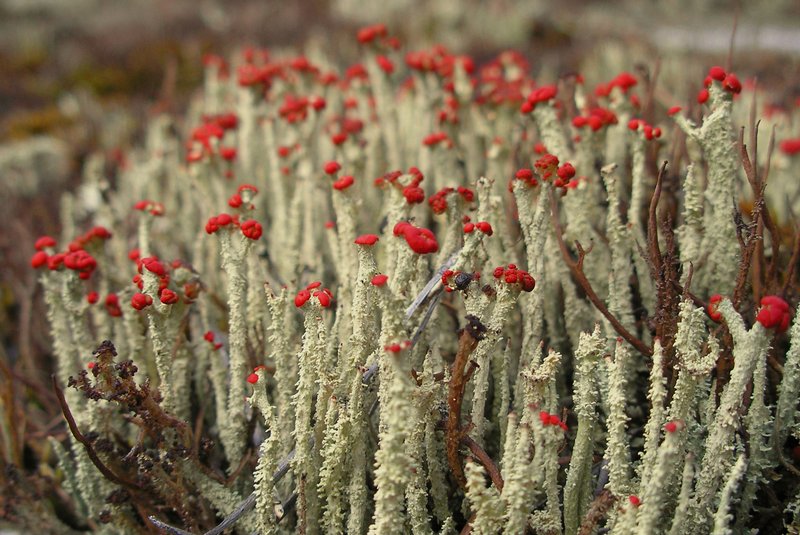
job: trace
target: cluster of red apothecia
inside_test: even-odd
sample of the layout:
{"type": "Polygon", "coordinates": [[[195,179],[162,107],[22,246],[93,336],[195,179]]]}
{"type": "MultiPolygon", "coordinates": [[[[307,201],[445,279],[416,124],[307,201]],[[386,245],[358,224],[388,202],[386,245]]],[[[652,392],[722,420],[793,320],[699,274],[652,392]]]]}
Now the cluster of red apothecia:
{"type": "Polygon", "coordinates": [[[244,236],[253,240],[257,240],[263,235],[263,230],[260,224],[254,220],[248,220],[240,223],[238,214],[232,215],[223,213],[216,216],[212,216],[206,223],[205,230],[208,234],[213,234],[222,229],[229,227],[238,227],[244,236]]]}
{"type": "Polygon", "coordinates": [[[394,236],[398,237],[402,236],[413,251],[418,254],[428,254],[437,252],[439,248],[436,238],[433,232],[427,228],[417,227],[406,221],[401,221],[395,225],[393,232],[394,236]]]}
{"type": "MultiPolygon", "coordinates": [[[[97,267],[97,260],[83,247],[94,247],[113,236],[106,228],[97,226],[91,229],[68,244],[68,252],[62,253],[48,254],[48,250],[53,249],[56,245],[55,239],[49,236],[41,236],[34,245],[37,251],[31,259],[31,266],[36,269],[46,266],[52,271],[64,268],[75,271],[81,280],[88,280],[97,267]]],[[[143,269],[156,275],[159,279],[158,298],[164,304],[172,305],[182,300],[187,303],[193,302],[199,294],[200,286],[197,281],[185,283],[181,294],[169,287],[170,277],[167,267],[155,256],[140,258],[139,249],[132,249],[127,256],[136,263],[138,273],[133,278],[133,282],[140,290],[144,290],[142,277],[143,269]]],[[[108,314],[113,317],[121,317],[123,313],[117,294],[112,292],[105,297],[104,305],[108,314]]],[[[134,209],[158,216],[164,213],[162,204],[148,200],[136,202],[134,209]]],[[[152,297],[138,291],[131,297],[131,306],[137,310],[142,310],[153,303],[152,297]]],[[[89,304],[94,305],[101,299],[97,291],[92,290],[87,293],[86,299],[89,304]]],[[[184,265],[179,259],[171,263],[171,269],[176,269],[184,265]]]]}
{"type": "MultiPolygon", "coordinates": [[[[239,214],[232,214],[223,213],[209,218],[205,226],[205,230],[207,234],[216,234],[220,229],[238,227],[244,236],[254,241],[259,240],[263,233],[263,229],[260,223],[252,219],[241,222],[239,214]]],[[[236,194],[230,197],[228,201],[229,206],[239,209],[253,210],[254,206],[249,201],[258,191],[256,187],[248,184],[239,186],[236,194]]]]}
{"type": "Polygon", "coordinates": [[[42,236],[33,244],[36,250],[29,263],[35,269],[46,267],[52,271],[58,270],[62,267],[77,272],[79,277],[84,280],[88,280],[97,267],[97,260],[84,248],[93,246],[111,238],[112,234],[104,227],[96,226],[69,243],[66,252],[48,254],[56,245],[55,239],[49,236],[42,236]]]}
{"type": "MultiPolygon", "coordinates": [[[[559,159],[554,155],[548,153],[536,160],[534,167],[538,176],[541,180],[548,181],[555,175],[552,183],[555,187],[561,188],[565,193],[567,189],[573,189],[577,187],[578,181],[575,177],[576,171],[574,167],[571,163],[567,162],[559,166],[559,159]]],[[[517,171],[514,178],[521,181],[530,187],[535,187],[540,184],[536,177],[533,170],[526,168],[522,168],[517,171]]],[[[509,190],[512,189],[510,183],[509,190]]]]}
{"type": "MultiPolygon", "coordinates": [[[[791,319],[791,310],[789,305],[782,297],[775,295],[769,295],[763,297],[760,301],[760,307],[756,315],[756,321],[762,325],[765,329],[773,329],[778,333],[784,332],[788,329],[791,319]]],[[[722,315],[718,308],[719,304],[723,300],[723,296],[719,294],[714,294],[709,298],[709,302],[706,309],[709,318],[718,323],[722,321],[722,315]]]]}
{"type": "Polygon", "coordinates": [[[257,365],[259,366],[254,367],[253,371],[254,372],[247,376],[247,382],[253,385],[255,385],[258,381],[259,376],[258,376],[257,372],[261,370],[265,370],[267,366],[261,365],[257,365]]]}
{"type": "Polygon", "coordinates": [[[465,215],[463,218],[463,231],[465,234],[469,234],[473,233],[476,229],[481,232],[487,236],[493,236],[493,229],[490,223],[483,221],[473,223],[470,217],[465,215]]]}
{"type": "Polygon", "coordinates": [[[742,85],[737,76],[732,73],[727,73],[721,66],[714,66],[709,69],[708,74],[704,80],[704,84],[705,88],[698,93],[697,99],[698,103],[703,104],[709,99],[709,92],[708,88],[715,82],[719,83],[724,90],[732,95],[738,95],[742,89],[742,85]]]}
{"type": "Polygon", "coordinates": [[[660,138],[662,134],[661,128],[652,126],[642,119],[631,119],[628,123],[628,128],[632,131],[641,131],[647,141],[649,141],[660,138]]]}
{"type": "Polygon", "coordinates": [[[539,411],[539,418],[543,426],[556,426],[560,428],[564,431],[568,430],[566,423],[562,421],[560,417],[556,414],[551,414],[545,411],[539,411]]]}
{"type": "Polygon", "coordinates": [[[323,308],[328,308],[333,300],[333,296],[331,292],[328,288],[321,288],[322,283],[319,280],[311,283],[304,289],[298,292],[294,300],[295,305],[298,309],[304,305],[313,297],[315,297],[323,308]]]}
{"type": "Polygon", "coordinates": [[[354,176],[348,175],[338,176],[338,173],[341,169],[341,165],[335,161],[328,161],[324,167],[324,172],[329,175],[335,178],[335,180],[332,184],[333,189],[339,191],[344,191],[354,184],[354,176]]]}
{"type": "Polygon", "coordinates": [[[572,120],[572,125],[576,128],[582,129],[588,127],[591,131],[595,132],[606,126],[617,124],[618,120],[616,114],[612,111],[606,108],[597,106],[590,108],[586,115],[581,115],[575,116],[572,120]]]}
{"type": "Polygon", "coordinates": [[[458,186],[457,188],[449,187],[443,188],[429,197],[428,202],[434,214],[440,214],[445,213],[448,207],[447,196],[452,193],[458,193],[465,203],[470,203],[474,201],[474,192],[469,188],[462,186],[458,186]]]}
{"type": "MultiPolygon", "coordinates": [[[[238,117],[233,112],[217,115],[203,117],[203,123],[192,130],[191,137],[186,146],[187,151],[186,160],[189,164],[218,156],[224,161],[231,162],[238,156],[236,147],[221,146],[221,142],[226,132],[236,129],[238,125],[238,117]]],[[[232,176],[232,173],[227,173],[228,177],[232,176]]]]}
{"type": "Polygon", "coordinates": [[[408,170],[406,174],[411,175],[411,180],[408,184],[404,186],[397,181],[404,174],[399,170],[389,172],[380,177],[375,179],[373,183],[377,187],[385,187],[387,184],[397,188],[402,188],[402,193],[407,203],[411,205],[422,203],[425,199],[425,191],[419,186],[424,179],[422,172],[416,167],[412,166],[408,170]]]}
{"type": "Polygon", "coordinates": [[[528,272],[517,268],[516,264],[509,264],[505,267],[500,266],[494,269],[493,275],[495,279],[502,280],[509,284],[518,284],[521,291],[530,292],[535,288],[535,280],[528,272]]]}
{"type": "Polygon", "coordinates": [[[412,346],[412,342],[409,340],[398,343],[394,343],[384,346],[384,351],[391,353],[398,353],[412,346]]]}
{"type": "Polygon", "coordinates": [[[429,134],[423,138],[422,143],[424,146],[432,148],[434,147],[441,146],[445,148],[451,148],[455,145],[452,140],[447,133],[442,131],[434,132],[429,134]]]}

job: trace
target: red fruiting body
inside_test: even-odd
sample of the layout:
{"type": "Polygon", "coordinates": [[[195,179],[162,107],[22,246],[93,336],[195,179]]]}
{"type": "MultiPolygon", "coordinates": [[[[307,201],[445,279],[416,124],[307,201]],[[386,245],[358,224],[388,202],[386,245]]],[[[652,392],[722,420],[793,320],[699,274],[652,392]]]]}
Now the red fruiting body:
{"type": "Polygon", "coordinates": [[[375,244],[379,239],[378,235],[372,234],[366,234],[360,236],[355,239],[354,243],[360,245],[371,246],[375,244]]]}
{"type": "Polygon", "coordinates": [[[678,424],[674,421],[669,421],[671,422],[667,422],[664,426],[664,430],[668,433],[672,433],[676,432],[678,428],[678,424]]]}
{"type": "Polygon", "coordinates": [[[572,164],[567,162],[560,166],[557,170],[557,174],[562,180],[566,180],[570,179],[574,177],[576,172],[572,164]]]}
{"type": "Polygon", "coordinates": [[[160,301],[164,304],[171,305],[177,303],[180,297],[173,291],[169,289],[164,289],[161,293],[160,297],[160,301]]]}
{"type": "Polygon", "coordinates": [[[321,97],[312,97],[310,101],[312,108],[316,111],[323,111],[326,107],[326,100],[321,97]]]}
{"type": "Polygon", "coordinates": [[[258,374],[254,373],[252,373],[246,378],[247,382],[251,384],[255,384],[257,383],[259,378],[258,374]]]}
{"type": "Polygon", "coordinates": [[[722,317],[721,312],[718,311],[718,305],[723,300],[723,296],[719,294],[715,294],[710,297],[708,306],[707,307],[707,313],[710,319],[718,323],[720,322],[722,317]]]}
{"type": "Polygon", "coordinates": [[[340,191],[345,190],[354,184],[354,180],[353,176],[345,175],[340,178],[334,182],[332,186],[335,190],[340,191]]]}
{"type": "Polygon", "coordinates": [[[228,205],[233,208],[238,208],[242,206],[243,201],[240,195],[238,194],[233,194],[228,200],[228,205]]]}
{"type": "Polygon", "coordinates": [[[215,339],[214,333],[212,331],[208,331],[203,335],[204,339],[210,343],[213,343],[215,339]]]}
{"type": "Polygon", "coordinates": [[[417,186],[410,185],[403,189],[403,194],[408,204],[417,204],[422,203],[425,199],[425,194],[423,189],[417,186]]]}
{"type": "Polygon", "coordinates": [[[396,343],[384,346],[384,350],[387,352],[394,353],[398,353],[403,350],[402,349],[401,345],[397,343],[396,343]]]}
{"type": "Polygon", "coordinates": [[[164,266],[159,262],[157,258],[153,257],[145,257],[141,262],[145,269],[161,277],[165,276],[167,272],[164,266]]]}
{"type": "Polygon", "coordinates": [[[42,250],[38,251],[31,257],[30,264],[32,268],[37,269],[47,264],[48,262],[48,255],[42,250]]]}
{"type": "Polygon", "coordinates": [[[487,222],[483,221],[476,223],[476,227],[487,236],[492,236],[493,232],[493,230],[491,224],[487,222]]]}
{"type": "Polygon", "coordinates": [[[323,290],[324,291],[317,291],[313,293],[313,296],[317,298],[321,306],[325,308],[329,307],[331,300],[331,296],[327,291],[323,290]]]}
{"type": "Polygon", "coordinates": [[[573,118],[572,123],[576,128],[582,128],[588,125],[592,131],[597,131],[604,126],[615,124],[618,122],[617,116],[609,109],[601,107],[590,108],[588,116],[577,116],[573,118]]]}
{"type": "MultiPolygon", "coordinates": [[[[96,226],[88,231],[87,236],[103,240],[111,239],[112,234],[109,230],[104,227],[100,226],[96,226]]],[[[161,213],[155,215],[159,215],[163,214],[163,206],[159,202],[158,204],[161,208],[161,213]]]]}
{"type": "Polygon", "coordinates": [[[769,295],[761,299],[761,307],[755,319],[767,329],[775,329],[778,333],[782,333],[788,328],[790,320],[790,309],[788,303],[783,299],[776,295],[769,295]]]}
{"type": "Polygon", "coordinates": [[[458,186],[457,191],[462,197],[466,202],[473,202],[474,198],[474,192],[470,189],[462,186],[458,186]]]}
{"type": "Polygon", "coordinates": [[[638,497],[634,495],[629,495],[629,500],[630,504],[634,507],[639,507],[641,503],[641,501],[638,497]]]}
{"type": "Polygon", "coordinates": [[[146,307],[152,304],[152,298],[148,295],[141,293],[135,293],[131,299],[131,305],[134,309],[138,310],[142,310],[146,307]]]}
{"type": "Polygon", "coordinates": [[[402,235],[407,227],[411,226],[409,222],[405,221],[400,221],[394,226],[393,231],[393,236],[398,237],[402,235]]]}
{"type": "Polygon", "coordinates": [[[697,100],[698,103],[703,104],[708,100],[709,96],[709,92],[707,89],[703,89],[698,93],[697,100]]]}
{"type": "Polygon", "coordinates": [[[673,106],[669,108],[667,112],[670,116],[674,115],[678,113],[682,110],[682,106],[673,106]]]}
{"type": "Polygon", "coordinates": [[[508,284],[519,284],[521,291],[530,292],[535,288],[535,280],[528,272],[518,269],[515,264],[509,264],[506,268],[500,267],[495,268],[493,274],[496,279],[503,279],[508,284]]]}
{"type": "Polygon", "coordinates": [[[398,237],[401,233],[409,246],[416,254],[430,254],[438,251],[439,247],[435,235],[429,229],[425,228],[416,227],[406,222],[401,222],[396,225],[394,229],[394,235],[398,237]]]}
{"type": "Polygon", "coordinates": [[[473,232],[475,228],[475,224],[470,222],[467,223],[463,225],[463,232],[468,234],[473,232]]]}
{"type": "Polygon", "coordinates": [[[263,230],[261,224],[255,220],[247,220],[241,224],[241,231],[244,236],[250,239],[254,240],[258,240],[262,236],[263,230]]]}
{"type": "Polygon", "coordinates": [[[376,56],[376,61],[381,70],[385,72],[387,75],[393,73],[395,68],[393,63],[388,57],[381,55],[376,56]]]}
{"type": "Polygon", "coordinates": [[[56,240],[49,236],[42,236],[36,240],[34,246],[37,251],[40,251],[45,248],[52,247],[56,247],[56,240]]]}
{"type": "Polygon", "coordinates": [[[304,289],[299,291],[296,296],[294,302],[296,307],[300,308],[310,299],[311,295],[309,291],[304,289]]]}
{"type": "MultiPolygon", "coordinates": [[[[536,182],[532,169],[523,168],[518,170],[515,175],[515,178],[529,183],[536,182]]],[[[535,186],[537,184],[531,184],[535,186]]]]}
{"type": "MultiPolygon", "coordinates": [[[[145,211],[149,212],[152,216],[160,216],[164,214],[164,207],[162,203],[156,202],[149,200],[142,200],[134,203],[134,209],[140,211],[145,211]]],[[[108,237],[111,237],[110,233],[108,233],[108,237]]]]}
{"type": "Polygon", "coordinates": [[[200,284],[196,281],[184,283],[183,290],[185,299],[190,302],[195,299],[199,296],[200,288],[200,284]]]}
{"type": "MultiPolygon", "coordinates": [[[[340,132],[331,136],[331,141],[335,146],[339,146],[346,142],[348,138],[348,134],[345,132],[340,132]]],[[[333,174],[332,172],[328,174],[333,174]]]]}
{"type": "Polygon", "coordinates": [[[441,214],[447,211],[448,205],[446,198],[446,196],[454,191],[452,187],[445,187],[431,196],[428,200],[428,202],[432,210],[436,214],[441,214]]]}
{"type": "Polygon", "coordinates": [[[373,286],[377,286],[379,287],[385,285],[388,279],[388,276],[384,274],[377,274],[372,278],[371,283],[373,286]]]}
{"type": "Polygon", "coordinates": [[[96,261],[90,254],[83,250],[76,250],[65,255],[63,260],[65,267],[73,271],[77,271],[81,279],[88,279],[92,272],[93,272],[97,265],[96,261]]]}
{"type": "Polygon", "coordinates": [[[545,411],[539,411],[539,418],[543,426],[555,426],[560,427],[563,431],[567,431],[567,426],[560,418],[557,414],[550,414],[545,411]]]}
{"type": "Polygon", "coordinates": [[[447,142],[445,144],[449,146],[449,138],[445,132],[439,131],[440,132],[435,132],[428,135],[423,138],[423,145],[430,147],[435,146],[443,142],[447,142]]]}
{"type": "Polygon", "coordinates": [[[721,82],[725,79],[726,75],[725,71],[722,67],[718,66],[714,66],[709,69],[708,76],[712,79],[721,82]]]}
{"type": "Polygon", "coordinates": [[[64,263],[64,259],[66,255],[63,253],[57,253],[47,258],[47,265],[48,269],[52,271],[54,270],[58,270],[63,263],[64,263]]]}
{"type": "Polygon", "coordinates": [[[307,285],[306,290],[310,290],[315,289],[321,287],[322,284],[321,281],[314,281],[316,282],[311,282],[311,283],[307,285]]]}
{"type": "Polygon", "coordinates": [[[220,147],[219,152],[221,158],[227,161],[231,161],[235,159],[237,155],[237,149],[233,147],[220,147]]]}
{"type": "Polygon", "coordinates": [[[726,76],[722,83],[723,88],[727,91],[733,94],[738,94],[741,92],[742,88],[741,82],[738,79],[732,72],[726,76]]]}
{"type": "Polygon", "coordinates": [[[329,175],[332,175],[336,173],[341,169],[341,165],[335,161],[328,161],[324,166],[324,172],[329,175]]]}
{"type": "Polygon", "coordinates": [[[360,44],[367,44],[373,42],[378,37],[386,37],[387,33],[386,25],[382,24],[375,24],[359,29],[357,33],[357,39],[360,44]]]}
{"type": "Polygon", "coordinates": [[[98,302],[99,298],[99,294],[95,291],[92,291],[88,293],[86,298],[88,303],[90,304],[94,304],[98,302]]]}
{"type": "Polygon", "coordinates": [[[779,148],[784,154],[788,156],[792,156],[800,153],[800,138],[793,139],[788,139],[784,140],[779,144],[779,148]]]}
{"type": "Polygon", "coordinates": [[[539,173],[543,175],[543,178],[548,178],[553,170],[558,166],[559,162],[558,158],[551,154],[546,154],[535,161],[535,166],[539,173]]]}
{"type": "Polygon", "coordinates": [[[554,85],[549,85],[547,86],[543,86],[533,90],[527,97],[528,108],[527,112],[525,106],[520,110],[524,113],[527,113],[533,110],[537,104],[551,100],[557,95],[557,87],[554,85]]]}
{"type": "Polygon", "coordinates": [[[245,192],[250,192],[251,195],[255,195],[258,193],[258,189],[256,186],[249,184],[241,184],[237,189],[237,193],[241,194],[245,192]]]}
{"type": "Polygon", "coordinates": [[[118,295],[111,293],[106,296],[105,302],[105,306],[107,311],[110,316],[115,317],[122,317],[122,311],[119,302],[118,295]]]}

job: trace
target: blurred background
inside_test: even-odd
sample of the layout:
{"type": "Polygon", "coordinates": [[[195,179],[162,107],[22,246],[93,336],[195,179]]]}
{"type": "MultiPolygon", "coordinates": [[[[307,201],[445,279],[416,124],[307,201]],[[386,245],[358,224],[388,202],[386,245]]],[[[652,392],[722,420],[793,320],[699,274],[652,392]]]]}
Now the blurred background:
{"type": "MultiPolygon", "coordinates": [[[[652,69],[657,58],[663,62],[662,79],[669,86],[669,73],[685,69],[690,74],[679,77],[697,82],[677,89],[684,101],[694,95],[709,65],[726,64],[734,25],[733,67],[742,80],[755,79],[772,90],[766,105],[786,108],[800,105],[800,0],[772,0],[733,2],[718,0],[622,0],[599,2],[580,0],[468,0],[460,1],[386,0],[379,2],[336,0],[0,0],[0,197],[5,215],[0,232],[0,381],[28,383],[39,401],[52,400],[52,393],[42,390],[50,373],[48,329],[34,273],[28,264],[37,235],[58,233],[59,195],[78,184],[86,157],[98,151],[105,154],[108,173],[121,163],[126,149],[140,141],[147,119],[163,112],[179,115],[202,84],[203,56],[212,52],[226,57],[246,45],[300,51],[304,44],[323,50],[343,67],[357,60],[356,30],[363,25],[384,22],[409,51],[441,42],[455,52],[473,55],[478,65],[507,47],[519,50],[532,63],[534,77],[554,81],[559,75],[580,70],[595,84],[609,61],[632,71],[639,64],[652,69]],[[10,369],[20,360],[34,364],[30,370],[10,369]]],[[[43,403],[36,414],[26,414],[30,432],[44,436],[64,426],[57,408],[43,403]]],[[[47,493],[46,480],[31,479],[24,491],[2,484],[0,520],[22,493],[47,493]]],[[[5,462],[2,479],[13,484],[26,478],[5,462]]],[[[3,411],[3,418],[14,418],[11,412],[3,411]]]]}

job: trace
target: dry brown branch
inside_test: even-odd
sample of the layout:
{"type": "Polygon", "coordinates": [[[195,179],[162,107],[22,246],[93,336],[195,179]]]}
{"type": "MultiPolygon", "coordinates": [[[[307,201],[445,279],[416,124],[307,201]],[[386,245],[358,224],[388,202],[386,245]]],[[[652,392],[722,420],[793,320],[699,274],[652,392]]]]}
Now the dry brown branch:
{"type": "Polygon", "coordinates": [[[467,316],[468,323],[460,334],[456,356],[452,366],[451,378],[449,386],[447,402],[449,411],[445,425],[445,432],[446,452],[449,466],[457,482],[462,488],[466,488],[466,479],[464,475],[462,460],[459,451],[459,447],[464,435],[460,422],[464,391],[469,377],[466,368],[470,356],[477,346],[485,331],[485,327],[475,317],[467,316]]]}
{"type": "Polygon", "coordinates": [[[81,433],[76,423],[65,398],[63,392],[59,386],[55,374],[51,378],[54,391],[69,428],[75,439],[83,445],[91,461],[108,480],[134,491],[142,490],[137,483],[128,480],[116,474],[104,464],[97,454],[93,447],[91,442],[81,433]]]}
{"type": "Polygon", "coordinates": [[[590,282],[583,272],[583,262],[589,251],[584,250],[580,242],[576,241],[575,244],[578,254],[577,260],[573,259],[564,241],[563,230],[559,221],[557,200],[551,190],[551,216],[555,231],[556,238],[563,257],[576,281],[593,304],[610,323],[619,335],[644,355],[651,356],[653,352],[647,345],[626,329],[608,309],[605,304],[594,291],[590,282]]]}

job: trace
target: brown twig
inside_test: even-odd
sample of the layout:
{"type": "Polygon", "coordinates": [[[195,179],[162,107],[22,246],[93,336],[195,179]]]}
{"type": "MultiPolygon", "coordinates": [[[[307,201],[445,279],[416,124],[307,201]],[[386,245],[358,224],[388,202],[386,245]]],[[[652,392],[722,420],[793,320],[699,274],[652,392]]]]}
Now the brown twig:
{"type": "Polygon", "coordinates": [[[449,410],[445,426],[445,432],[446,452],[449,466],[457,482],[462,488],[466,488],[466,479],[464,475],[462,461],[459,451],[459,446],[464,435],[460,423],[461,414],[464,392],[468,378],[465,369],[471,354],[477,346],[482,335],[480,328],[486,329],[475,318],[468,316],[468,324],[461,332],[459,339],[457,352],[453,363],[447,401],[449,410]]]}
{"type": "Polygon", "coordinates": [[[70,410],[64,395],[57,382],[55,375],[51,375],[52,385],[62,411],[67,422],[69,428],[75,439],[83,445],[91,461],[108,480],[125,487],[137,491],[142,490],[139,485],[116,474],[104,464],[95,451],[91,443],[80,431],[70,410]]]}
{"type": "Polygon", "coordinates": [[[486,470],[492,482],[499,492],[502,492],[504,485],[504,481],[499,468],[494,461],[479,444],[467,435],[464,435],[461,440],[469,449],[475,457],[483,466],[486,470]]]}
{"type": "MultiPolygon", "coordinates": [[[[762,280],[760,267],[763,260],[763,247],[760,243],[763,238],[763,227],[769,230],[773,248],[773,253],[767,273],[769,274],[767,280],[768,284],[773,281],[777,270],[777,265],[780,242],[780,235],[764,203],[764,190],[766,186],[766,181],[759,178],[757,171],[757,162],[751,159],[744,141],[744,127],[739,133],[738,146],[741,162],[746,176],[754,195],[753,207],[751,216],[753,229],[746,240],[739,239],[742,250],[742,257],[733,297],[733,303],[735,307],[739,305],[750,268],[752,264],[757,275],[753,281],[754,300],[758,301],[762,295],[762,280]]],[[[774,149],[774,132],[770,140],[769,155],[774,149]]],[[[755,123],[751,128],[757,133],[759,123],[755,123]]]]}
{"type": "Polygon", "coordinates": [[[660,273],[663,269],[661,252],[658,241],[657,209],[660,198],[663,185],[663,178],[666,171],[667,163],[668,162],[664,161],[657,176],[655,188],[651,198],[648,214],[647,237],[650,257],[655,273],[660,273]]]}
{"type": "Polygon", "coordinates": [[[614,504],[617,499],[608,489],[604,489],[592,502],[582,522],[578,531],[578,535],[588,535],[594,532],[596,527],[605,516],[614,504]]]}
{"type": "Polygon", "coordinates": [[[556,238],[563,257],[576,281],[581,287],[591,302],[611,324],[619,335],[644,355],[651,356],[653,351],[643,342],[627,330],[609,310],[593,289],[591,284],[583,272],[583,262],[587,253],[591,251],[584,250],[580,242],[576,241],[575,245],[578,252],[577,260],[573,259],[564,241],[563,230],[559,221],[557,201],[551,190],[551,216],[555,231],[556,238]]]}

